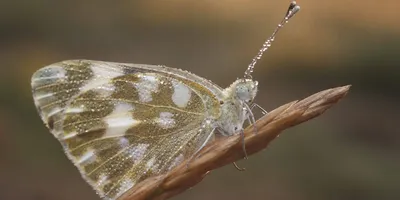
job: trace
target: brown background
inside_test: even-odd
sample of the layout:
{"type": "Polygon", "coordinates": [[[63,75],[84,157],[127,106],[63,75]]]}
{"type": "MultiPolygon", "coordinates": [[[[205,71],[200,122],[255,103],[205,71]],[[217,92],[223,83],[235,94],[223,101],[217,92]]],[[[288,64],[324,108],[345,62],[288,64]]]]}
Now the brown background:
{"type": "MultiPolygon", "coordinates": [[[[400,92],[400,46],[399,0],[365,0],[361,1],[333,0],[300,0],[302,10],[283,30],[270,50],[256,68],[254,77],[260,82],[260,92],[256,101],[268,111],[279,105],[308,95],[323,89],[350,84],[354,85],[346,99],[323,116],[286,132],[266,150],[238,164],[247,168],[247,172],[238,172],[231,165],[215,171],[197,186],[174,199],[178,200],[225,199],[235,200],[250,199],[311,200],[329,199],[340,200],[373,200],[400,199],[400,92]]],[[[37,69],[61,60],[82,58],[107,61],[158,64],[189,70],[226,87],[237,78],[242,76],[247,65],[285,12],[289,1],[275,0],[161,0],[87,1],[73,0],[65,1],[43,0],[22,1],[2,0],[0,7],[0,200],[94,200],[98,198],[92,190],[80,177],[78,172],[63,154],[61,146],[44,127],[34,108],[30,90],[30,76],[37,69]]]]}

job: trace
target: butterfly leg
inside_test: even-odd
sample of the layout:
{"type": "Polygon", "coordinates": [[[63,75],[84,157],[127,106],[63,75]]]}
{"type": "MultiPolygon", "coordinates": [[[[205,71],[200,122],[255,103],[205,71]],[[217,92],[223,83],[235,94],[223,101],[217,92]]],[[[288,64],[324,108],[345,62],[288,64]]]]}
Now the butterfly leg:
{"type": "Polygon", "coordinates": [[[245,156],[244,157],[246,160],[248,158],[246,149],[245,144],[245,139],[244,130],[242,129],[240,133],[241,140],[242,144],[242,148],[245,156]]]}
{"type": "Polygon", "coordinates": [[[212,130],[207,137],[203,143],[198,149],[188,160],[186,166],[186,168],[188,168],[190,163],[191,163],[191,161],[199,156],[198,154],[206,145],[210,140],[214,134],[214,132],[216,128],[213,128],[212,130]]]}
{"type": "Polygon", "coordinates": [[[234,167],[239,171],[245,171],[246,169],[247,168],[242,168],[237,165],[236,162],[233,162],[234,167]]]}
{"type": "Polygon", "coordinates": [[[257,127],[255,125],[256,121],[254,115],[252,111],[252,108],[251,108],[245,103],[244,102],[245,108],[249,113],[248,117],[247,115],[248,122],[249,120],[250,125],[253,125],[253,131],[255,135],[257,132],[257,127]]]}
{"type": "MultiPolygon", "coordinates": [[[[242,129],[240,133],[241,140],[242,144],[242,148],[245,156],[244,158],[246,159],[248,158],[247,153],[245,146],[245,142],[244,138],[245,140],[244,130],[242,129]]],[[[245,168],[242,168],[237,165],[236,162],[233,162],[233,164],[237,170],[241,171],[245,171],[245,168]]]]}
{"type": "Polygon", "coordinates": [[[257,104],[255,103],[254,102],[251,106],[251,110],[252,110],[256,107],[261,110],[262,114],[265,115],[269,113],[263,108],[257,104]]]}

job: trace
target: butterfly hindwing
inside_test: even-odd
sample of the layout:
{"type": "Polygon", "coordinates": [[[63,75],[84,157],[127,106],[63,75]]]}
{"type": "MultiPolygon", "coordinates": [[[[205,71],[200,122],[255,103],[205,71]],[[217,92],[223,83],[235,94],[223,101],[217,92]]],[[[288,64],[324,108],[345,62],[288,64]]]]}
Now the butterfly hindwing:
{"type": "Polygon", "coordinates": [[[209,111],[209,107],[218,102],[212,95],[194,82],[164,73],[156,73],[148,69],[135,68],[112,65],[74,62],[75,65],[67,64],[60,67],[50,67],[34,76],[33,87],[35,101],[43,119],[63,145],[67,155],[79,169],[82,175],[91,186],[102,196],[109,199],[115,199],[129,189],[142,180],[153,175],[164,173],[191,156],[204,142],[207,136],[211,134],[212,128],[206,120],[216,116],[209,115],[218,111],[209,111]],[[79,71],[87,76],[80,75],[77,79],[74,73],[79,71]],[[52,114],[55,107],[59,111],[56,115],[52,114]],[[124,74],[129,70],[132,74],[124,74]]]}

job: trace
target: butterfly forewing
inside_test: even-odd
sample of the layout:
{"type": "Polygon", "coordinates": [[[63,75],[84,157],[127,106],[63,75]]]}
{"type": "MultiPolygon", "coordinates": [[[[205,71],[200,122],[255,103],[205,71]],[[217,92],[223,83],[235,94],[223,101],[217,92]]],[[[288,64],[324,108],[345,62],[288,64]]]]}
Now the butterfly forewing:
{"type": "Polygon", "coordinates": [[[82,175],[91,186],[102,196],[109,199],[115,199],[139,182],[153,175],[164,173],[191,156],[204,142],[213,129],[206,121],[216,119],[218,111],[209,108],[217,108],[218,101],[213,93],[193,81],[162,72],[156,73],[159,67],[137,68],[114,63],[83,61],[70,61],[49,66],[36,72],[32,79],[33,94],[35,102],[43,120],[63,145],[67,155],[79,169],[82,175]]]}

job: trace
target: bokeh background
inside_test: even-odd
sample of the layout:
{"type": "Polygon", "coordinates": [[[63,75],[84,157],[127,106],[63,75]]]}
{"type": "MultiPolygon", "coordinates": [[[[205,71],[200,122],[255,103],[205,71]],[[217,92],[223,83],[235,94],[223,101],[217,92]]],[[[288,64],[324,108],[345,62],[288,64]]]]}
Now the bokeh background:
{"type": "MultiPolygon", "coordinates": [[[[238,164],[247,168],[247,172],[239,172],[230,165],[215,171],[197,186],[173,199],[180,200],[222,199],[239,200],[245,199],[314,200],[393,200],[400,199],[400,92],[400,25],[399,0],[360,0],[356,1],[340,0],[299,0],[302,9],[281,32],[270,50],[256,66],[254,77],[260,82],[260,91],[256,101],[268,110],[327,88],[352,84],[351,91],[345,99],[321,117],[286,131],[265,150],[238,164]]],[[[35,70],[58,61],[79,58],[119,62],[158,64],[189,70],[222,86],[227,86],[238,77],[242,76],[246,67],[286,11],[289,0],[126,0],[122,1],[76,0],[63,1],[45,0],[24,1],[20,0],[1,0],[0,6],[0,200],[97,200],[97,196],[81,178],[78,172],[64,155],[59,144],[43,125],[35,110],[31,96],[30,77],[35,70]]]]}

